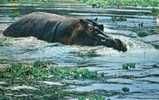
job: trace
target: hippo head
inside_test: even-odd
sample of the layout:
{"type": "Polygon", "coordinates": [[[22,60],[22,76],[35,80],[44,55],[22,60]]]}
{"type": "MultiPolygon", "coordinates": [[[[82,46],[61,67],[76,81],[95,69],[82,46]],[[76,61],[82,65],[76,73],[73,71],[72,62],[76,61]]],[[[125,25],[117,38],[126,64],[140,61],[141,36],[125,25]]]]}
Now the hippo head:
{"type": "Polygon", "coordinates": [[[80,19],[79,21],[74,24],[74,29],[72,33],[71,40],[71,41],[73,44],[77,44],[91,46],[96,46],[101,45],[113,48],[119,51],[123,51],[123,52],[127,51],[127,47],[126,46],[121,40],[117,39],[113,39],[112,37],[105,35],[103,31],[104,31],[104,26],[102,24],[98,24],[97,22],[91,20],[85,19],[80,19]]]}

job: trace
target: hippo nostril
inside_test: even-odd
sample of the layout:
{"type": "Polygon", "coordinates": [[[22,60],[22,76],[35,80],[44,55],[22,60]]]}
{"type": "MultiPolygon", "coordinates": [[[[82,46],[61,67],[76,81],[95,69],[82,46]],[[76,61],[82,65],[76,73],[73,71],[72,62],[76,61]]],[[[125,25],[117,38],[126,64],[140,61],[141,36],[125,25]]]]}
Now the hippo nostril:
{"type": "Polygon", "coordinates": [[[114,39],[116,46],[115,44],[115,48],[119,50],[119,51],[123,51],[123,52],[127,51],[127,47],[125,43],[124,44],[121,40],[117,39],[114,39]]]}
{"type": "Polygon", "coordinates": [[[119,49],[119,51],[126,52],[127,51],[127,47],[125,46],[121,46],[119,49]]]}

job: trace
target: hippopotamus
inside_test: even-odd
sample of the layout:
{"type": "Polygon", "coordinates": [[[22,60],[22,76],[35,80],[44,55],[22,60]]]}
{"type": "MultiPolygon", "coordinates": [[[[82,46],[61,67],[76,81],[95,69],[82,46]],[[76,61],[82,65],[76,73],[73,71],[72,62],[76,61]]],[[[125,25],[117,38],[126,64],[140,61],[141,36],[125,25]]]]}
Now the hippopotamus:
{"type": "Polygon", "coordinates": [[[102,24],[100,24],[93,20],[82,18],[77,18],[73,17],[65,16],[54,14],[43,12],[32,12],[32,13],[25,15],[21,18],[9,26],[3,33],[4,36],[15,37],[27,37],[32,36],[44,41],[51,42],[57,42],[62,43],[68,45],[77,45],[94,46],[98,46],[100,45],[110,47],[115,49],[119,51],[123,51],[123,52],[127,51],[127,48],[125,44],[121,40],[117,39],[115,39],[107,35],[103,32],[104,28],[102,24]]]}

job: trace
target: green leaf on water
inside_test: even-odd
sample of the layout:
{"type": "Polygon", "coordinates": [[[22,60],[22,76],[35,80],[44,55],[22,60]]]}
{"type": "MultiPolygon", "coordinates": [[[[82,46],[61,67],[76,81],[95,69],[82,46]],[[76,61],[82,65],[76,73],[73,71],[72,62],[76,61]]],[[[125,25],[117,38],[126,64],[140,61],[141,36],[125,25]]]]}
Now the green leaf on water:
{"type": "Polygon", "coordinates": [[[134,63],[127,63],[122,65],[122,69],[127,70],[136,68],[136,64],[134,63]]]}
{"type": "Polygon", "coordinates": [[[137,35],[140,37],[142,37],[150,35],[150,33],[145,31],[139,31],[141,32],[137,32],[137,35]]]}
{"type": "Polygon", "coordinates": [[[122,90],[124,92],[129,92],[131,90],[127,87],[123,87],[122,90]]]}

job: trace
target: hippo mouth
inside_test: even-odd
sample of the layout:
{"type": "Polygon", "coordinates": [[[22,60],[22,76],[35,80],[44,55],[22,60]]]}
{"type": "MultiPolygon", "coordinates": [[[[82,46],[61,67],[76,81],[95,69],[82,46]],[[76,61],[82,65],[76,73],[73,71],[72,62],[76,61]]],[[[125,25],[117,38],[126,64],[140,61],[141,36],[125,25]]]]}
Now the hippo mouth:
{"type": "Polygon", "coordinates": [[[108,36],[105,34],[104,33],[104,32],[99,29],[96,29],[96,33],[95,36],[92,37],[95,39],[96,42],[97,40],[97,44],[100,45],[101,45],[113,48],[119,51],[126,52],[127,50],[126,44],[121,41],[122,40],[111,38],[113,37],[108,36]]]}

